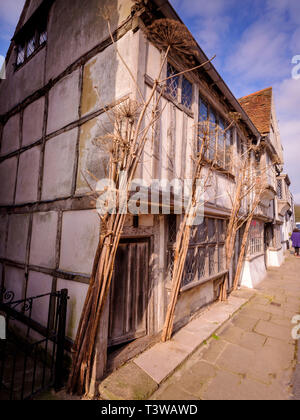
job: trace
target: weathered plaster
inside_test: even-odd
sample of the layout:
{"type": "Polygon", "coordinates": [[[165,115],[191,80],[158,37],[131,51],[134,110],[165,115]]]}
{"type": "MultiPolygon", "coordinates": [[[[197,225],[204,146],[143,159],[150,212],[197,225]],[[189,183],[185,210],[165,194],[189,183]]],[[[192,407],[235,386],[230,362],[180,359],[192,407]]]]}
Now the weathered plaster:
{"type": "Polygon", "coordinates": [[[130,15],[131,7],[134,3],[130,0],[102,0],[100,5],[99,0],[56,0],[51,10],[48,29],[49,33],[48,44],[47,71],[47,80],[55,77],[63,71],[78,58],[104,40],[109,37],[107,24],[102,15],[105,5],[110,11],[110,17],[112,29],[113,30],[130,15]],[[74,21],[76,21],[76,26],[74,26],[74,21]]]}
{"type": "MultiPolygon", "coordinates": [[[[105,106],[131,92],[133,87],[133,82],[126,68],[117,54],[113,45],[112,45],[91,59],[86,65],[84,69],[83,80],[82,103],[81,102],[82,115],[92,112],[105,106]]],[[[117,42],[117,46],[122,52],[122,56],[133,73],[135,74],[132,51],[137,48],[138,36],[129,32],[117,42]]]]}
{"type": "Polygon", "coordinates": [[[108,177],[108,171],[109,155],[104,143],[100,141],[94,142],[94,140],[99,139],[100,136],[104,136],[112,131],[111,123],[106,113],[88,122],[80,127],[79,157],[79,161],[77,177],[77,186],[76,193],[80,194],[91,191],[85,180],[86,179],[91,186],[95,187],[97,183],[94,177],[100,180],[108,177]],[[89,173],[93,175],[92,177],[89,173]]]}
{"type": "Polygon", "coordinates": [[[62,134],[46,142],[43,179],[42,194],[42,200],[51,200],[66,196],[70,196],[71,194],[73,179],[73,171],[75,162],[76,146],[77,142],[78,128],[62,134]]]}
{"type": "Polygon", "coordinates": [[[255,258],[250,261],[245,259],[245,261],[241,277],[241,285],[248,288],[252,289],[259,285],[265,277],[267,273],[265,263],[265,259],[264,254],[255,258]]]}
{"type": "Polygon", "coordinates": [[[213,282],[209,282],[205,284],[194,288],[181,294],[179,298],[175,313],[175,319],[174,324],[178,326],[182,325],[186,323],[190,320],[191,316],[204,306],[209,304],[213,302],[214,298],[214,289],[213,282]]]}
{"type": "Polygon", "coordinates": [[[66,335],[70,338],[74,340],[76,336],[77,329],[79,324],[81,314],[88,288],[88,285],[85,285],[68,281],[61,279],[57,279],[57,290],[66,289],[68,290],[68,294],[70,298],[68,301],[67,314],[67,320],[66,335]]]}
{"type": "Polygon", "coordinates": [[[3,257],[1,258],[5,257],[6,240],[6,236],[8,221],[8,215],[0,214],[0,258],[3,257]]]}
{"type": "Polygon", "coordinates": [[[79,211],[75,212],[66,212],[63,214],[61,247],[60,264],[60,269],[66,271],[74,273],[79,273],[89,275],[91,272],[94,259],[99,238],[100,224],[100,220],[96,211],[79,211]]]}
{"type": "Polygon", "coordinates": [[[31,0],[28,8],[23,22],[21,23],[25,24],[32,15],[41,4],[44,1],[42,0],[31,0]]]}
{"type": "Polygon", "coordinates": [[[270,249],[267,251],[267,255],[268,267],[280,267],[284,261],[284,251],[282,247],[280,250],[270,250],[270,249]]]}
{"type": "Polygon", "coordinates": [[[43,130],[44,114],[45,98],[43,97],[38,100],[32,103],[32,104],[25,108],[23,118],[23,127],[22,146],[27,146],[41,139],[43,130]]]}
{"type": "MultiPolygon", "coordinates": [[[[30,271],[29,274],[27,290],[26,297],[28,298],[42,295],[47,294],[52,292],[53,277],[38,272],[30,271]]],[[[51,297],[48,296],[35,300],[32,309],[32,319],[38,322],[43,326],[47,326],[48,315],[49,307],[49,301],[51,297]]]]}
{"type": "Polygon", "coordinates": [[[23,299],[25,294],[25,274],[23,270],[13,267],[9,266],[5,266],[5,282],[4,286],[8,292],[9,291],[15,292],[14,293],[14,301],[23,299]]]}
{"type": "Polygon", "coordinates": [[[12,205],[14,201],[14,193],[16,180],[18,157],[13,157],[0,163],[0,177],[1,181],[0,186],[0,205],[12,205]]]}
{"type": "Polygon", "coordinates": [[[24,152],[20,155],[18,175],[17,183],[16,196],[16,204],[30,203],[37,201],[39,175],[40,159],[41,148],[38,146],[24,152]]]}
{"type": "Polygon", "coordinates": [[[13,51],[7,64],[7,79],[0,84],[0,114],[4,114],[10,110],[31,95],[44,86],[44,72],[46,52],[46,48],[43,48],[18,70],[14,72],[15,56],[15,52],[13,51]]]}
{"type": "Polygon", "coordinates": [[[72,122],[78,120],[79,116],[78,112],[79,108],[80,95],[79,88],[79,70],[77,70],[67,76],[59,82],[50,90],[49,95],[48,121],[47,126],[47,134],[54,132],[66,126],[72,122]]]}
{"type": "Polygon", "coordinates": [[[16,114],[15,116],[11,117],[5,125],[3,129],[2,141],[1,148],[1,155],[5,155],[13,152],[19,148],[20,144],[20,114],[16,114]]]}
{"type": "Polygon", "coordinates": [[[56,260],[56,244],[58,216],[58,212],[49,212],[47,213],[38,213],[34,214],[33,218],[32,233],[31,241],[30,258],[30,265],[41,266],[39,267],[55,268],[56,260]]]}
{"type": "Polygon", "coordinates": [[[9,220],[8,235],[8,239],[6,255],[7,259],[11,260],[16,262],[25,263],[27,247],[27,243],[29,223],[29,215],[22,214],[20,215],[10,215],[9,220]]]}

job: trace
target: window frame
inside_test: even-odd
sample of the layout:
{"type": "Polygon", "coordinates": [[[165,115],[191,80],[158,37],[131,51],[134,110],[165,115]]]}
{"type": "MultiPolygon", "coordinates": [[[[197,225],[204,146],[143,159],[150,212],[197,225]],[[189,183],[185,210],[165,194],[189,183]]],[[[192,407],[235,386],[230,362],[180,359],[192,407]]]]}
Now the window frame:
{"type": "Polygon", "coordinates": [[[15,71],[24,65],[32,58],[36,55],[37,52],[44,48],[48,40],[47,21],[46,21],[41,24],[41,23],[35,27],[33,31],[27,33],[22,40],[16,43],[16,54],[15,67],[15,71]],[[24,52],[23,61],[18,63],[19,54],[19,50],[21,46],[24,52]],[[32,41],[33,45],[33,50],[29,53],[28,51],[29,45],[32,41]],[[41,36],[44,34],[45,38],[41,43],[41,36]]]}
{"type": "Polygon", "coordinates": [[[258,220],[253,220],[250,229],[249,233],[248,248],[247,253],[249,257],[254,257],[263,254],[264,250],[264,224],[262,221],[258,220]]]}
{"type": "MultiPolygon", "coordinates": [[[[193,113],[194,97],[194,92],[195,90],[194,83],[184,75],[182,74],[167,80],[166,85],[166,93],[168,97],[178,105],[182,107],[183,109],[189,113],[193,113]],[[188,102],[184,100],[183,89],[184,85],[184,81],[191,86],[190,99],[190,106],[186,104],[188,102]],[[177,79],[176,95],[172,93],[174,85],[177,79]],[[171,88],[171,91],[168,89],[171,88]]],[[[181,72],[172,64],[168,60],[167,64],[167,68],[166,73],[168,79],[172,75],[176,75],[181,72]]]]}
{"type": "MultiPolygon", "coordinates": [[[[226,124],[228,123],[206,100],[202,99],[201,93],[199,95],[198,118],[198,124],[205,122],[215,124],[215,128],[211,128],[210,132],[211,132],[213,137],[213,142],[209,142],[206,158],[209,162],[215,161],[217,167],[221,168],[231,173],[231,169],[230,165],[232,153],[233,139],[233,128],[226,129],[226,124]],[[206,120],[202,118],[203,116],[202,112],[203,108],[207,110],[207,116],[206,120]],[[220,128],[220,123],[222,123],[222,128],[220,128]],[[221,148],[221,154],[218,153],[221,148]],[[220,138],[222,140],[220,143],[220,138]]],[[[198,132],[198,139],[197,144],[198,154],[200,151],[201,142],[202,137],[200,133],[200,126],[198,132]]]]}
{"type": "MultiPolygon", "coordinates": [[[[181,287],[181,291],[192,288],[222,276],[225,272],[225,247],[227,223],[227,219],[216,218],[205,216],[202,225],[192,228],[191,238],[188,251],[187,259],[185,263],[184,272],[181,287]],[[202,259],[198,256],[202,254],[202,259]]],[[[167,275],[170,282],[172,278],[172,270],[174,266],[174,254],[176,241],[175,243],[168,242],[168,258],[167,275]]]]}

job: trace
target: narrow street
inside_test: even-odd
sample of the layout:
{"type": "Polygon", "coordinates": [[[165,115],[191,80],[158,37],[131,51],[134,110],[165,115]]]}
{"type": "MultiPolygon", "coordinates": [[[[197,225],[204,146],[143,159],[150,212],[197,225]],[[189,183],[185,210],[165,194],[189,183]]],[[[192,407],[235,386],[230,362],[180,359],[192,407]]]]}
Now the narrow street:
{"type": "Polygon", "coordinates": [[[269,270],[268,277],[261,283],[254,296],[205,346],[200,348],[188,361],[167,380],[151,398],[157,400],[254,400],[277,400],[300,399],[300,369],[297,363],[297,349],[296,342],[292,338],[292,330],[295,326],[292,322],[292,318],[300,312],[300,260],[289,254],[281,267],[269,270]]]}

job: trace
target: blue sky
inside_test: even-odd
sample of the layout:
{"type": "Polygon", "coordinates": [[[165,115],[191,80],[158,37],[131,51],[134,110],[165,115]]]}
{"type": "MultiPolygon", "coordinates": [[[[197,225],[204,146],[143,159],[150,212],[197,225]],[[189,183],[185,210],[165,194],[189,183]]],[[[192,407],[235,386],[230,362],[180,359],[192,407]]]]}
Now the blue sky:
{"type": "MultiPolygon", "coordinates": [[[[215,66],[236,97],[239,97],[273,85],[282,141],[285,151],[286,170],[289,174],[292,181],[292,188],[296,201],[300,204],[300,79],[296,80],[292,79],[292,58],[300,53],[300,0],[170,0],[174,7],[180,16],[191,31],[206,54],[210,57],[216,54],[215,66]]],[[[12,35],[25,0],[0,0],[0,55],[5,56],[12,35]]]]}

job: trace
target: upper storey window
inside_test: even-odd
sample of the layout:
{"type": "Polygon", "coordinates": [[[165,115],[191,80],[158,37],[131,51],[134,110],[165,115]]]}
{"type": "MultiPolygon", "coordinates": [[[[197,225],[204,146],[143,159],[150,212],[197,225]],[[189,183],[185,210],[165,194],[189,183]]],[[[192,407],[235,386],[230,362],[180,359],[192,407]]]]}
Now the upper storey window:
{"type": "Polygon", "coordinates": [[[206,136],[207,144],[206,158],[215,164],[220,168],[224,169],[227,171],[231,171],[231,163],[233,139],[233,131],[213,108],[204,101],[203,101],[200,95],[199,102],[199,119],[198,142],[198,152],[200,151],[203,140],[206,136]]]}
{"type": "Polygon", "coordinates": [[[47,32],[46,19],[44,22],[39,24],[35,27],[31,28],[31,30],[24,33],[21,39],[17,41],[17,48],[16,67],[20,66],[24,63],[40,48],[46,44],[47,40],[47,32]]]}
{"type": "Polygon", "coordinates": [[[167,94],[173,99],[177,102],[185,107],[186,109],[191,110],[193,102],[193,85],[184,75],[176,76],[179,72],[168,62],[167,69],[167,94]]]}

